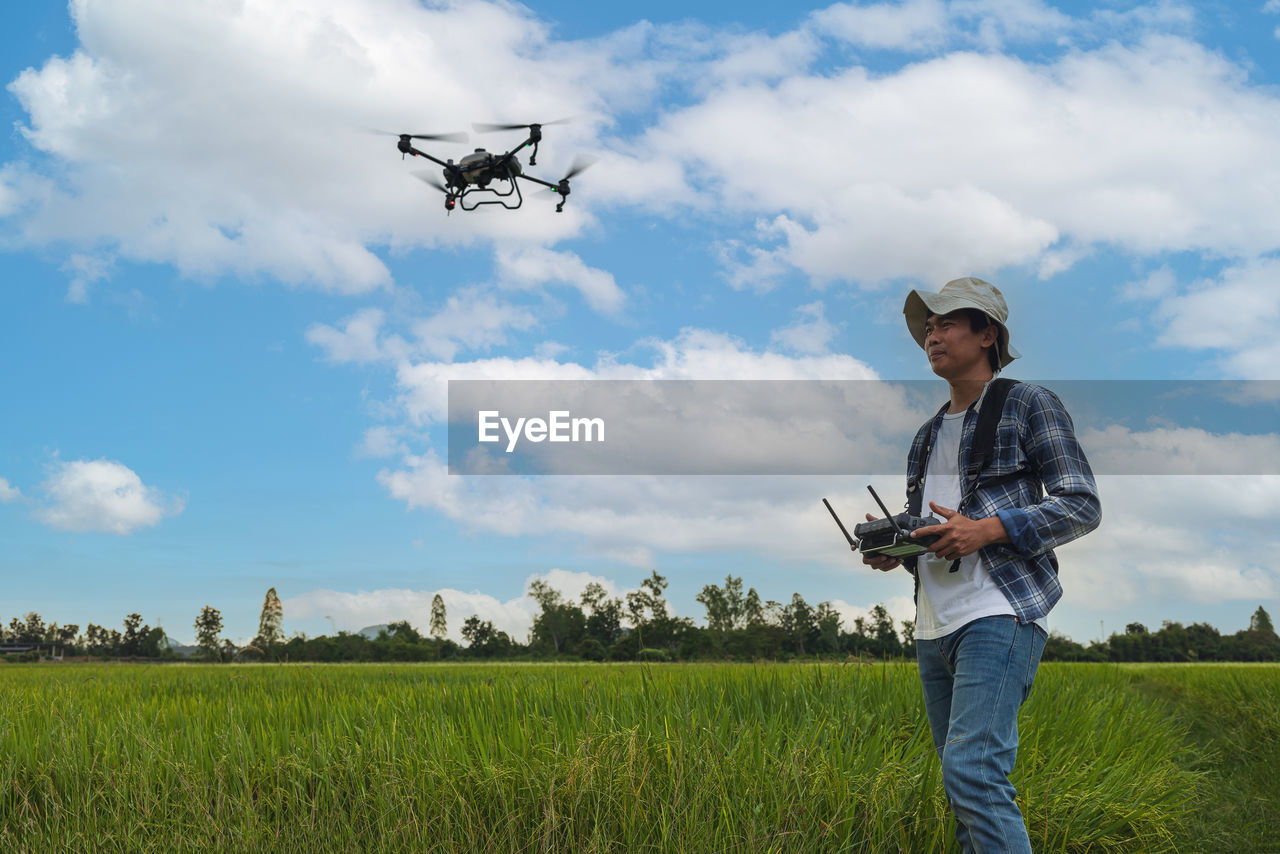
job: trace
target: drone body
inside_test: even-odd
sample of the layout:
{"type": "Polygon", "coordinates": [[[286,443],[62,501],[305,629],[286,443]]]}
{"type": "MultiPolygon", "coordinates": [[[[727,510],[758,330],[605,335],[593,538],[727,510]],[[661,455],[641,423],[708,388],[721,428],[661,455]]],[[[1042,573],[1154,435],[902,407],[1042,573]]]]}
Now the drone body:
{"type": "Polygon", "coordinates": [[[504,153],[491,152],[479,147],[455,163],[452,159],[442,160],[416,148],[412,141],[416,139],[451,141],[464,141],[465,135],[399,134],[398,149],[402,154],[425,158],[443,167],[443,182],[429,174],[416,173],[419,178],[444,193],[446,211],[452,211],[456,204],[469,211],[487,204],[498,204],[508,209],[520,208],[523,202],[518,179],[532,182],[546,187],[560,196],[555,210],[561,213],[570,191],[569,180],[588,165],[589,161],[576,161],[566,176],[554,183],[526,174],[516,153],[526,147],[533,147],[528,165],[536,165],[538,145],[542,137],[542,124],[535,123],[526,125],[473,125],[479,131],[527,129],[528,137],[513,149],[504,153]]]}

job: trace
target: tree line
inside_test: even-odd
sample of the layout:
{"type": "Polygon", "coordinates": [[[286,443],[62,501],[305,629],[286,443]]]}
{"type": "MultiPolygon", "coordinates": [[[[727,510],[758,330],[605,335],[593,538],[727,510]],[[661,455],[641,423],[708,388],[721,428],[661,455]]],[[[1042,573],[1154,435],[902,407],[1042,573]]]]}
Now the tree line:
{"type": "MultiPolygon", "coordinates": [[[[797,592],[788,603],[765,600],[731,574],[722,585],[706,585],[696,598],[706,611],[705,625],[671,614],[665,596],[667,579],[653,571],[637,590],[615,598],[593,581],[575,601],[538,578],[527,591],[539,608],[528,636],[522,643],[473,613],[461,625],[462,645],[448,638],[448,619],[442,596],[434,596],[424,636],[407,618],[387,625],[374,638],[343,631],[311,638],[299,632],[286,640],[282,632],[283,608],[274,587],[266,592],[255,639],[241,647],[222,637],[223,619],[218,609],[205,605],[193,624],[196,641],[193,657],[209,661],[432,661],[466,659],[562,659],[595,661],[770,660],[819,657],[884,659],[914,656],[914,624],[907,619],[898,628],[882,604],[847,625],[828,601],[811,605],[797,592]]],[[[1043,653],[1047,661],[1280,661],[1280,642],[1267,612],[1259,605],[1247,629],[1225,636],[1208,623],[1183,624],[1167,621],[1156,632],[1134,622],[1124,632],[1085,646],[1054,632],[1043,653]]],[[[34,648],[18,654],[34,659],[56,648],[65,656],[161,659],[180,657],[161,628],[146,626],[137,612],[124,617],[124,632],[90,624],[82,635],[77,625],[47,625],[34,611],[0,629],[0,646],[34,648]]]]}

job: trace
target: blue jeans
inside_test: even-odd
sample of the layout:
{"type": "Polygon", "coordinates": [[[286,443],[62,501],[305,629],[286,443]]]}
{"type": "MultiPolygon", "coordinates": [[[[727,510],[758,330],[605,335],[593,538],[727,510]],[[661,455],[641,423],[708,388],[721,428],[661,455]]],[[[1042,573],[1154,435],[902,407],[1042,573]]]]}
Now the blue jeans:
{"type": "Polygon", "coordinates": [[[964,852],[1031,852],[1028,835],[1008,776],[1014,768],[1018,742],[1017,713],[1030,690],[1046,640],[1043,630],[1010,615],[980,618],[937,640],[917,640],[917,655],[926,708],[935,746],[942,763],[944,788],[957,821],[957,838],[964,852]]]}

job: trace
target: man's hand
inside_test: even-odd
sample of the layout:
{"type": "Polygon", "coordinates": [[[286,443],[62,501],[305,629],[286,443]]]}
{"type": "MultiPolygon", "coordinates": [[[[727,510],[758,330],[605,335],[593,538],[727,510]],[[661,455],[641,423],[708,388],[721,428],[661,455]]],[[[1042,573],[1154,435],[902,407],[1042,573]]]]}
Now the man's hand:
{"type": "MultiPolygon", "coordinates": [[[[896,568],[901,564],[901,560],[895,557],[882,555],[868,555],[864,554],[862,558],[864,564],[881,571],[889,571],[896,568]]],[[[877,517],[869,514],[865,514],[866,522],[874,521],[877,517]]]]}
{"type": "Polygon", "coordinates": [[[973,553],[990,544],[1010,541],[998,516],[974,521],[952,509],[930,502],[932,512],[945,520],[942,524],[918,528],[909,535],[914,538],[932,534],[938,535],[939,539],[933,545],[931,550],[937,558],[953,561],[973,553]]]}

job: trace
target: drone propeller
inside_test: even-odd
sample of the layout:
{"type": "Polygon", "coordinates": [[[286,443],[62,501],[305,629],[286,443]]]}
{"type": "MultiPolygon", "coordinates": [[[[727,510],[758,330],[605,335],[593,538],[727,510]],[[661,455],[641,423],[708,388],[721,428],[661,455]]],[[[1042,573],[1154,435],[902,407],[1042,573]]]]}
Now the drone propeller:
{"type": "Polygon", "coordinates": [[[444,194],[445,198],[444,203],[446,211],[451,212],[454,208],[460,194],[454,192],[447,188],[434,173],[421,171],[411,173],[415,177],[444,194]]]}
{"type": "Polygon", "coordinates": [[[434,173],[423,171],[418,171],[410,173],[415,177],[444,194],[449,195],[449,191],[441,180],[434,173]]]}
{"type": "Polygon", "coordinates": [[[448,142],[453,142],[464,143],[468,141],[468,135],[463,132],[436,134],[412,134],[391,132],[379,129],[369,128],[368,132],[381,135],[394,136],[404,139],[417,139],[448,142]]]}
{"type": "Polygon", "coordinates": [[[569,170],[562,180],[567,181],[588,168],[596,162],[599,158],[589,155],[577,155],[572,162],[569,170]]]}
{"type": "Polygon", "coordinates": [[[473,129],[482,133],[521,129],[531,129],[535,127],[542,127],[552,125],[564,124],[573,120],[569,118],[564,118],[553,121],[521,124],[505,124],[473,123],[473,129]]]}

